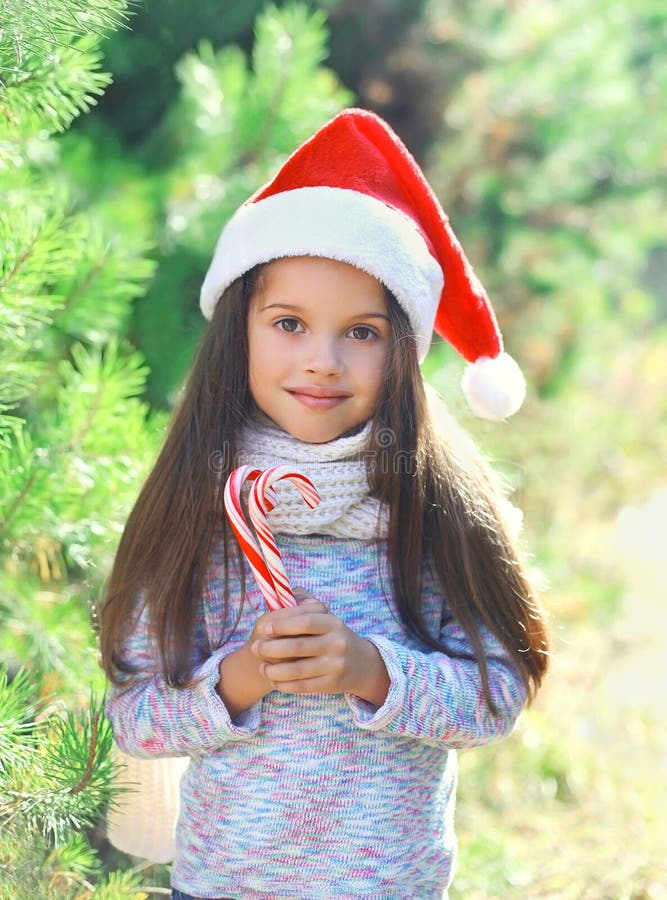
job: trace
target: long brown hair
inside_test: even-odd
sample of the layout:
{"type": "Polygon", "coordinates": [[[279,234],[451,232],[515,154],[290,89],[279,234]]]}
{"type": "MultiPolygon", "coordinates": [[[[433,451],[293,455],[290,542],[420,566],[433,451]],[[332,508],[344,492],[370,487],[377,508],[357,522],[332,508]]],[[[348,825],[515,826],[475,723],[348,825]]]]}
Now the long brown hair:
{"type": "Polygon", "coordinates": [[[487,704],[495,712],[489,685],[481,626],[488,628],[509,652],[532,700],[548,666],[548,637],[544,617],[524,566],[514,531],[506,518],[509,505],[497,477],[472,442],[443,406],[438,412],[443,421],[435,420],[418,363],[416,343],[406,313],[389,297],[394,348],[401,350],[390,354],[386,376],[386,388],[369,438],[375,447],[383,446],[382,452],[369,455],[383,462],[368,474],[372,490],[390,509],[388,542],[394,601],[405,627],[432,649],[450,652],[429,630],[424,618],[421,601],[424,563],[439,581],[448,610],[466,632],[478,663],[487,704]]]}
{"type": "MultiPolygon", "coordinates": [[[[395,606],[407,630],[434,649],[445,649],[426,625],[421,605],[421,585],[424,566],[429,566],[439,581],[450,612],[467,633],[480,668],[487,703],[493,709],[480,626],[486,626],[507,649],[532,699],[547,667],[547,636],[543,617],[500,508],[502,497],[491,473],[478,453],[460,454],[447,434],[439,435],[428,407],[414,339],[406,313],[387,291],[392,338],[383,393],[373,418],[366,457],[371,491],[389,506],[388,550],[395,606]]],[[[239,432],[254,407],[248,385],[247,309],[262,276],[258,266],[230,286],[222,296],[202,342],[163,447],[129,517],[115,559],[101,616],[101,654],[107,677],[116,682],[133,669],[122,657],[122,642],[137,612],[137,596],[142,593],[157,641],[162,670],[168,683],[178,687],[189,683],[196,599],[202,593],[213,540],[224,541],[226,599],[231,578],[239,577],[244,592],[242,559],[224,517],[221,486],[235,465],[239,432]]],[[[225,632],[232,632],[239,613],[225,603],[225,632]]]]}

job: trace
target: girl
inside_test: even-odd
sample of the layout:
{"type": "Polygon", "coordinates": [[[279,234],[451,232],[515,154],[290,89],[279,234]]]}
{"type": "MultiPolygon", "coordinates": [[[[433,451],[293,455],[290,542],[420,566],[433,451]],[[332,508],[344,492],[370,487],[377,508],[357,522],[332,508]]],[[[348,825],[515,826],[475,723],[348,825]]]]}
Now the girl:
{"type": "Polygon", "coordinates": [[[503,512],[503,500],[487,469],[447,418],[437,432],[418,365],[428,350],[433,326],[472,363],[463,379],[467,400],[479,414],[502,419],[521,405],[524,383],[517,366],[505,353],[491,308],[419,167],[389,126],[370,112],[346,109],[295,152],[273,180],[242,206],[223,231],[202,289],[202,309],[211,320],[161,454],[131,514],[118,550],[102,618],[102,658],[112,684],[107,707],[119,747],[136,756],[187,755],[172,877],[175,898],[321,898],[402,900],[445,897],[454,866],[455,749],[480,745],[506,735],[545,674],[547,642],[544,625],[503,512]],[[279,503],[269,518],[300,601],[297,607],[261,614],[261,596],[225,521],[221,489],[232,469],[247,462],[261,469],[284,462],[311,477],[323,500],[311,511],[287,482],[278,484],[279,503]]]}

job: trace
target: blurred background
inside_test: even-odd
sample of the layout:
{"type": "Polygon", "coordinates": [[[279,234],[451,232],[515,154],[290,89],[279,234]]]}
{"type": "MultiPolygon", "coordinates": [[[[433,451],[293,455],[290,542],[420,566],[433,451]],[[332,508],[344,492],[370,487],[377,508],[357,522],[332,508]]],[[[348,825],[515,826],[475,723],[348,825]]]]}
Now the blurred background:
{"type": "Polygon", "coordinates": [[[99,713],[104,684],[97,662],[94,610],[127,514],[160,443],[171,408],[203,329],[197,294],[217,236],[228,217],[309,134],[346,104],[370,107],[391,122],[422,164],[495,306],[508,348],[527,374],[529,397],[523,410],[509,423],[488,425],[472,418],[459,396],[460,359],[441,342],[435,342],[423,371],[500,470],[524,513],[524,543],[551,622],[554,655],[546,686],[511,738],[496,746],[462,753],[458,827],[461,854],[452,898],[667,898],[667,576],[667,108],[667,7],[657,0],[625,4],[603,0],[381,0],[284,3],[152,0],[130,5],[123,0],[7,0],[0,10],[0,786],[0,898],[108,898],[167,894],[168,871],[125,856],[105,843],[102,819],[110,794],[109,731],[99,713]]]}

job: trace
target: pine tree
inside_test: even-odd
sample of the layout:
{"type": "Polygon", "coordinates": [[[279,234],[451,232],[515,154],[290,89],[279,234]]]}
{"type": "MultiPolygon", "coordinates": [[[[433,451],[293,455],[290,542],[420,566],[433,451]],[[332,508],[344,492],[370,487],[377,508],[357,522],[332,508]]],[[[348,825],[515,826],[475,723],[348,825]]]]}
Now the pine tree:
{"type": "Polygon", "coordinates": [[[35,684],[22,669],[9,685],[6,670],[0,668],[0,821],[0,899],[11,900],[41,898],[100,897],[111,898],[136,896],[140,878],[136,872],[115,873],[96,887],[90,882],[101,875],[101,863],[81,829],[94,825],[112,798],[111,730],[95,698],[91,698],[90,709],[78,715],[68,711],[53,710],[35,719],[35,684]]]}
{"type": "Polygon", "coordinates": [[[110,727],[102,715],[100,695],[90,697],[90,684],[100,682],[87,603],[96,592],[131,496],[155,448],[159,420],[150,417],[140,398],[147,369],[122,338],[133,298],[143,291],[152,272],[145,226],[134,208],[110,209],[103,199],[83,206],[62,162],[58,135],[93,104],[109,80],[100,70],[102,41],[108,30],[123,25],[127,16],[127,0],[6,0],[0,14],[0,321],[0,665],[0,899],[47,898],[136,896],[139,877],[131,872],[101,877],[101,863],[85,833],[100,818],[111,797],[110,727]]]}
{"type": "Polygon", "coordinates": [[[104,570],[129,500],[156,444],[157,421],[147,420],[146,406],[138,400],[147,372],[141,358],[122,341],[133,298],[144,291],[153,269],[144,225],[132,207],[110,211],[103,197],[85,207],[78,202],[77,189],[61,164],[61,145],[56,135],[91,105],[109,79],[99,71],[104,31],[125,21],[126,0],[90,3],[85,0],[42,0],[28,4],[9,2],[2,9],[0,56],[0,194],[0,353],[4,375],[0,392],[0,656],[11,668],[28,661],[41,673],[51,673],[50,687],[76,693],[84,671],[89,679],[97,668],[89,639],[83,597],[95,591],[96,572],[104,570]],[[86,658],[78,674],[71,665],[72,657],[86,658]]]}

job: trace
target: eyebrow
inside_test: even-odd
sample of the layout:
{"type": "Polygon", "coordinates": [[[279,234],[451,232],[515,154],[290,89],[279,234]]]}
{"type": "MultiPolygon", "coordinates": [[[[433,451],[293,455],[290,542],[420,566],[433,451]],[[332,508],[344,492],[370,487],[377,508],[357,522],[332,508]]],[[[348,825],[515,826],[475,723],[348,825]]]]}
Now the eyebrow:
{"type": "MultiPolygon", "coordinates": [[[[303,309],[300,307],[295,305],[279,302],[281,303],[275,303],[262,307],[262,311],[278,308],[302,313],[303,309]]],[[[350,318],[368,319],[373,318],[383,319],[389,322],[389,316],[383,313],[371,312],[364,313],[354,313],[350,318]]]]}

